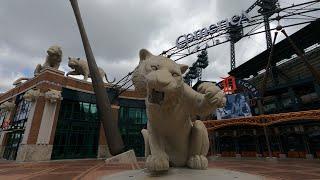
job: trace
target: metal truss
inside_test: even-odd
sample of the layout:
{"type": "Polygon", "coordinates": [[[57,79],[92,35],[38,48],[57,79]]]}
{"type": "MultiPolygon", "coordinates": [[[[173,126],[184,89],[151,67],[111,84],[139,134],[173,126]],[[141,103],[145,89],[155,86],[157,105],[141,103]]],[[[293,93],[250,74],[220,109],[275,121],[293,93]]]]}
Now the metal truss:
{"type": "MultiPolygon", "coordinates": [[[[257,26],[261,25],[267,20],[270,22],[278,21],[282,19],[295,19],[301,21],[298,23],[293,23],[282,27],[289,27],[311,23],[312,21],[316,21],[320,17],[315,17],[308,15],[308,13],[320,10],[320,7],[313,7],[320,2],[319,0],[311,1],[294,5],[282,8],[278,8],[271,13],[277,13],[278,16],[266,19],[262,14],[257,15],[251,17],[251,21],[246,23],[242,25],[243,31],[249,32],[242,36],[242,38],[262,33],[265,33],[269,31],[269,28],[265,28],[268,30],[257,31],[257,26]]],[[[161,55],[168,57],[176,61],[184,58],[199,52],[204,49],[213,47],[229,42],[231,39],[229,33],[229,28],[222,28],[220,33],[214,36],[210,35],[200,40],[197,40],[193,42],[188,44],[187,47],[179,49],[175,46],[169,49],[162,52],[161,55]]],[[[277,28],[270,28],[271,32],[277,28]]],[[[272,37],[269,35],[269,39],[272,37]]],[[[248,9],[252,8],[253,10],[253,6],[248,9]]]]}
{"type": "MultiPolygon", "coordinates": [[[[225,28],[221,30],[219,34],[214,36],[210,35],[201,39],[188,44],[187,48],[178,49],[176,46],[164,51],[160,55],[165,56],[177,61],[206,49],[210,48],[232,41],[234,42],[231,48],[234,50],[231,54],[231,67],[235,68],[236,63],[235,58],[235,52],[234,44],[242,38],[252,36],[257,34],[266,33],[266,30],[261,31],[257,31],[260,26],[264,24],[266,20],[262,14],[251,16],[251,21],[245,24],[242,24],[242,28],[240,33],[235,33],[237,37],[234,39],[230,38],[230,29],[225,28]],[[242,32],[246,31],[246,33],[242,32]]],[[[300,21],[300,22],[284,25],[283,28],[296,26],[301,25],[308,24],[314,21],[319,20],[319,17],[315,17],[308,15],[308,13],[318,11],[320,10],[320,8],[314,7],[314,5],[320,2],[320,0],[315,0],[307,2],[289,6],[282,8],[278,8],[274,11],[270,12],[263,12],[266,13],[276,13],[279,15],[276,17],[272,17],[268,18],[268,22],[278,21],[282,19],[295,19],[300,21]]],[[[120,96],[124,92],[133,86],[131,74],[134,71],[130,72],[124,77],[117,82],[111,89],[115,89],[117,91],[116,96],[112,99],[114,100],[120,96]]],[[[245,12],[249,12],[255,8],[258,5],[259,1],[256,1],[252,6],[248,8],[245,12]]],[[[267,28],[269,32],[276,30],[276,28],[267,28]]]]}

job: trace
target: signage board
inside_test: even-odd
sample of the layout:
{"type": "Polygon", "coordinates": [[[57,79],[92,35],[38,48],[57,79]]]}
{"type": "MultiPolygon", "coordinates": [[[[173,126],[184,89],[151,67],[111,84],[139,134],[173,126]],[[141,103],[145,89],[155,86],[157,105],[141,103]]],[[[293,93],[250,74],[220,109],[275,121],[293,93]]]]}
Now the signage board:
{"type": "Polygon", "coordinates": [[[236,27],[241,26],[243,22],[249,22],[250,18],[246,12],[242,12],[242,14],[240,15],[235,15],[231,18],[230,19],[226,19],[215,24],[211,24],[209,27],[205,27],[197,30],[192,33],[185,34],[180,36],[176,39],[176,46],[179,50],[180,49],[187,47],[189,43],[191,43],[197,40],[200,40],[208,36],[218,36],[220,32],[221,33],[227,30],[231,27],[236,27]]]}

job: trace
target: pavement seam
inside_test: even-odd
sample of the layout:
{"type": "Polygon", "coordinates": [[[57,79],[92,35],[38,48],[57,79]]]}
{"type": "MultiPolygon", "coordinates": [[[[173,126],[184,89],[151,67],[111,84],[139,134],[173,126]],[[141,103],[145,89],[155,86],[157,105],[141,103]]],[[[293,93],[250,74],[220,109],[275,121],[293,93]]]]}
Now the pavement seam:
{"type": "Polygon", "coordinates": [[[250,172],[242,170],[241,170],[234,168],[229,168],[223,167],[219,168],[215,167],[217,169],[224,169],[233,171],[240,172],[244,173],[257,175],[269,180],[275,180],[280,178],[276,178],[268,175],[261,174],[255,171],[254,172],[250,172]]]}
{"type": "Polygon", "coordinates": [[[103,162],[101,162],[101,163],[94,166],[88,169],[82,173],[77,176],[71,179],[74,180],[78,180],[82,178],[86,175],[90,173],[90,172],[95,170],[103,166],[104,165],[106,164],[103,162]]]}
{"type": "Polygon", "coordinates": [[[41,175],[45,173],[47,173],[54,170],[61,168],[63,168],[65,165],[61,166],[58,167],[45,169],[41,171],[33,173],[30,174],[25,177],[19,178],[19,180],[22,179],[28,179],[41,175]]]}

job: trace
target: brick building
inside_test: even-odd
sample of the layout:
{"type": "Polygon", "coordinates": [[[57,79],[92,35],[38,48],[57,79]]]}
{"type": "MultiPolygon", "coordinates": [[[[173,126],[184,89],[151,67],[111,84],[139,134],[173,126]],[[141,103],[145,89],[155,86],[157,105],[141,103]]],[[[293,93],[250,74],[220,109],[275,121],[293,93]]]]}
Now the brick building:
{"type": "MultiPolygon", "coordinates": [[[[91,83],[73,78],[64,76],[64,72],[51,69],[46,69],[37,76],[27,81],[0,95],[0,103],[1,107],[0,116],[0,157],[8,160],[27,161],[38,161],[54,159],[83,158],[100,158],[109,156],[107,145],[102,126],[98,118],[93,91],[91,83]]],[[[112,107],[113,119],[119,122],[119,126],[127,149],[134,148],[139,156],[143,154],[143,141],[140,133],[140,129],[145,126],[147,120],[145,110],[144,99],[134,91],[128,90],[121,94],[118,98],[114,98],[115,92],[110,88],[111,84],[105,84],[106,90],[112,103],[112,107]]]]}

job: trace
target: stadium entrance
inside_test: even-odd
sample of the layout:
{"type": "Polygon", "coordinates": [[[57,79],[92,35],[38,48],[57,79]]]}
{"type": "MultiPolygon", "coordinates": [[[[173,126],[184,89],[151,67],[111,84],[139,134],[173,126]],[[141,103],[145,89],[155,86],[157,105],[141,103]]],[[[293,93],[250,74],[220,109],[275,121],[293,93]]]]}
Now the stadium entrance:
{"type": "Polygon", "coordinates": [[[97,157],[98,144],[99,136],[100,122],[97,115],[97,109],[95,104],[73,101],[63,100],[61,107],[55,137],[52,154],[52,159],[60,159],[93,158],[97,157]]]}

